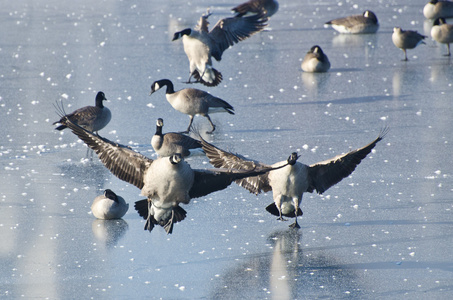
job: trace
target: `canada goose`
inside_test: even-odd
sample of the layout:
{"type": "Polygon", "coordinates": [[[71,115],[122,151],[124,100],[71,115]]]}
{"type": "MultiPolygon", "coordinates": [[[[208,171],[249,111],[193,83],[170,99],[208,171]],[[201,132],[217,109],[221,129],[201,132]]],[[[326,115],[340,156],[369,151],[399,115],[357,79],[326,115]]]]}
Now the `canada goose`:
{"type": "Polygon", "coordinates": [[[392,36],[392,40],[395,46],[403,50],[404,52],[405,57],[404,61],[408,61],[407,56],[406,49],[412,49],[419,45],[420,44],[426,44],[422,41],[427,37],[425,36],[420,34],[416,31],[407,30],[403,30],[399,27],[394,27],[392,36]]]}
{"type": "Polygon", "coordinates": [[[150,95],[166,85],[166,98],[173,108],[185,114],[189,115],[190,119],[189,125],[187,129],[184,133],[189,133],[195,115],[201,115],[207,118],[211,125],[212,130],[207,133],[212,133],[216,127],[212,122],[208,113],[225,112],[230,114],[234,114],[234,108],[229,103],[206,92],[198,89],[190,88],[186,88],[175,92],[173,84],[169,79],[163,79],[162,80],[156,81],[151,85],[151,90],[150,95]]]}
{"type": "Polygon", "coordinates": [[[237,6],[232,9],[236,14],[237,17],[241,17],[249,13],[257,13],[264,12],[264,13],[266,17],[270,17],[278,11],[279,5],[277,1],[273,0],[250,0],[237,6]]]}
{"type": "MultiPolygon", "coordinates": [[[[387,126],[375,140],[363,147],[318,163],[310,165],[306,165],[295,161],[300,157],[296,152],[292,153],[286,166],[262,175],[236,180],[237,184],[245,188],[256,195],[263,191],[264,192],[273,191],[273,198],[274,202],[266,208],[267,211],[278,216],[278,220],[284,220],[283,216],[296,218],[294,223],[289,227],[300,228],[297,221],[297,216],[303,215],[300,207],[303,193],[316,191],[321,194],[344,178],[348,176],[354,171],[356,167],[371,151],[375,146],[388,132],[387,126]]],[[[249,170],[265,168],[276,168],[282,166],[285,162],[278,162],[272,165],[267,165],[254,160],[250,160],[240,155],[224,151],[201,139],[203,148],[212,165],[221,168],[231,168],[239,170],[249,170]]]]}
{"type": "Polygon", "coordinates": [[[125,215],[128,210],[129,206],[122,197],[117,195],[110,189],[106,189],[103,195],[97,196],[94,200],[91,206],[91,210],[94,216],[99,219],[120,219],[125,215]]]}
{"type": "Polygon", "coordinates": [[[445,18],[449,18],[453,17],[453,2],[449,1],[430,0],[424,7],[423,10],[424,17],[428,19],[433,19],[433,20],[441,17],[445,18]]]}
{"type": "Polygon", "coordinates": [[[63,119],[68,118],[73,122],[81,126],[89,131],[98,133],[98,131],[102,129],[110,122],[111,118],[111,113],[109,109],[103,105],[103,101],[107,100],[103,92],[98,92],[96,96],[95,102],[95,106],[87,106],[80,108],[69,114],[64,115],[60,120],[53,123],[53,125],[58,124],[62,124],[54,129],[59,130],[64,130],[67,126],[62,123],[63,119]]]}
{"type": "Polygon", "coordinates": [[[336,19],[329,21],[324,24],[330,25],[337,31],[341,33],[354,34],[363,34],[374,33],[378,31],[379,25],[376,15],[371,11],[367,10],[361,15],[354,15],[346,17],[336,19]]]}
{"type": "Polygon", "coordinates": [[[317,45],[315,45],[308,51],[303,60],[301,66],[302,70],[306,72],[327,72],[330,68],[330,63],[328,58],[324,53],[321,48],[317,45]]]}
{"type": "Polygon", "coordinates": [[[147,199],[136,202],[135,207],[139,214],[146,219],[145,230],[151,231],[155,224],[161,225],[168,233],[172,233],[174,223],[184,220],[186,214],[185,210],[178,205],[181,203],[188,204],[192,198],[201,197],[216,191],[224,189],[230,185],[232,181],[265,173],[271,169],[266,168],[258,170],[243,171],[218,169],[210,170],[193,169],[183,159],[181,154],[176,154],[169,157],[159,158],[155,160],[148,158],[126,146],[111,141],[88,131],[74,123],[64,116],[61,121],[68,127],[98,155],[102,163],[118,178],[136,186],[147,199]]]}
{"type": "Polygon", "coordinates": [[[446,44],[448,52],[445,56],[449,56],[451,55],[450,50],[450,45],[453,41],[453,24],[448,24],[446,23],[444,18],[439,18],[434,21],[434,25],[431,29],[431,35],[434,40],[440,43],[446,44]]]}
{"type": "Polygon", "coordinates": [[[170,156],[179,153],[184,157],[190,156],[195,150],[199,150],[199,152],[204,153],[201,148],[201,142],[186,135],[172,132],[164,134],[162,132],[162,128],[164,124],[162,118],[159,118],[156,123],[156,134],[152,137],[151,142],[152,147],[159,156],[164,157],[170,156]]]}
{"type": "Polygon", "coordinates": [[[262,30],[266,25],[267,18],[262,13],[244,17],[232,17],[219,20],[212,30],[208,32],[208,27],[209,23],[207,19],[210,15],[209,10],[208,13],[200,18],[197,26],[193,29],[187,28],[174,34],[173,41],[182,38],[185,52],[190,62],[190,75],[188,83],[191,83],[191,77],[194,76],[196,80],[195,82],[199,82],[207,86],[216,86],[222,81],[222,74],[212,67],[212,63],[211,56],[220,61],[224,51],[235,44],[249,37],[253,34],[262,30]]]}

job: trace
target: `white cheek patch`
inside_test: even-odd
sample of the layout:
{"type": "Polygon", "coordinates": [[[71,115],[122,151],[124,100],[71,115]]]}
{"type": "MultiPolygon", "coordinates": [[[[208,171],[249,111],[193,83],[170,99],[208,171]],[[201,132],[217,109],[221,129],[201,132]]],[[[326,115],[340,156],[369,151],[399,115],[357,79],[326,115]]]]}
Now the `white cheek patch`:
{"type": "Polygon", "coordinates": [[[155,83],[154,88],[155,91],[159,90],[160,88],[159,84],[157,83],[155,83]]]}

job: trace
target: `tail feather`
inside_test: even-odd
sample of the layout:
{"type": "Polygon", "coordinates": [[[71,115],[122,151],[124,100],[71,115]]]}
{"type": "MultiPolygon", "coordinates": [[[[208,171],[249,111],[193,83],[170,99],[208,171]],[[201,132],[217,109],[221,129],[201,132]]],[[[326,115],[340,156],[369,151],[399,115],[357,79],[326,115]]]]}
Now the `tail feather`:
{"type": "MultiPolygon", "coordinates": [[[[209,69],[214,73],[214,76],[211,76],[214,78],[212,82],[208,82],[206,81],[202,78],[197,70],[194,71],[192,75],[196,80],[196,82],[199,82],[204,85],[210,87],[214,87],[216,86],[222,81],[223,77],[221,73],[215,69],[213,68],[209,69]]],[[[208,70],[204,71],[207,72],[208,72],[208,70]]]]}
{"type": "Polygon", "coordinates": [[[173,229],[174,224],[181,221],[185,219],[187,213],[184,209],[179,206],[174,207],[173,209],[172,217],[168,220],[160,220],[159,222],[151,215],[149,215],[149,204],[148,199],[144,199],[135,202],[134,207],[138,213],[142,218],[146,220],[145,227],[144,225],[144,230],[152,231],[155,225],[159,225],[163,227],[167,233],[167,234],[171,234],[173,229]]]}
{"type": "MultiPolygon", "coordinates": [[[[273,215],[277,216],[281,216],[279,214],[279,211],[276,205],[275,206],[275,202],[273,202],[273,203],[267,206],[266,209],[267,211],[273,215]]],[[[295,217],[294,213],[289,213],[291,214],[282,214],[283,216],[288,217],[295,217]]],[[[298,209],[297,216],[302,216],[303,214],[302,210],[299,207],[298,209]]]]}
{"type": "Polygon", "coordinates": [[[234,115],[234,109],[232,105],[231,105],[227,102],[226,101],[216,97],[214,97],[209,100],[211,100],[209,106],[209,113],[213,113],[226,112],[234,115]]]}
{"type": "Polygon", "coordinates": [[[149,212],[148,211],[148,199],[144,199],[142,200],[136,201],[134,205],[135,210],[137,211],[140,216],[146,220],[148,217],[149,212]]]}
{"type": "MultiPolygon", "coordinates": [[[[59,130],[60,131],[68,127],[65,125],[61,125],[57,127],[56,126],[55,130],[59,130]]],[[[58,123],[60,122],[56,122],[54,124],[58,123]]]]}

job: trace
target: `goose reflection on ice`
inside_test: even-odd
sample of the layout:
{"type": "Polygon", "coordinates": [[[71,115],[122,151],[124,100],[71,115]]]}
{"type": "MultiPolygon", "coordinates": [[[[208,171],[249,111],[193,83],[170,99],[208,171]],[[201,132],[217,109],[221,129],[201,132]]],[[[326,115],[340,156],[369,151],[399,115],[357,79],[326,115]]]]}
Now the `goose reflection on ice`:
{"type": "Polygon", "coordinates": [[[94,236],[99,243],[104,245],[105,247],[109,249],[114,247],[118,244],[119,240],[123,237],[128,229],[128,224],[125,220],[121,219],[104,220],[100,219],[95,219],[92,223],[92,229],[94,236]]]}
{"type": "Polygon", "coordinates": [[[304,85],[305,89],[311,93],[311,97],[315,97],[317,96],[319,91],[321,91],[325,90],[326,83],[328,82],[330,77],[330,73],[329,72],[323,73],[316,73],[302,72],[301,76],[303,87],[304,85]]]}
{"type": "Polygon", "coordinates": [[[273,251],[248,256],[240,263],[219,276],[214,288],[208,298],[223,299],[293,299],[302,298],[306,299],[317,298],[337,298],[339,291],[343,291],[353,298],[361,295],[361,289],[357,282],[356,270],[341,267],[340,263],[333,257],[328,255],[321,249],[302,251],[301,240],[302,236],[299,230],[290,229],[283,231],[277,231],[269,235],[268,241],[273,251]]]}

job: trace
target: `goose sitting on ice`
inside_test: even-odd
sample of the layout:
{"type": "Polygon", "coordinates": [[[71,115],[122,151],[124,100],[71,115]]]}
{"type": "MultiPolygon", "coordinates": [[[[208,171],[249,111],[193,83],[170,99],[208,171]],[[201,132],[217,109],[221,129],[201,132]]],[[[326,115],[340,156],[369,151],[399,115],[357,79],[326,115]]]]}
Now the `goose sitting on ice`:
{"type": "Polygon", "coordinates": [[[112,190],[106,189],[103,195],[97,196],[94,200],[91,206],[91,210],[94,216],[99,219],[120,219],[125,215],[129,208],[129,204],[125,202],[124,198],[115,194],[112,190]]]}
{"type": "Polygon", "coordinates": [[[449,18],[453,17],[453,2],[449,1],[437,0],[430,0],[424,7],[423,9],[423,13],[426,19],[435,19],[443,17],[444,18],[449,18]]]}
{"type": "Polygon", "coordinates": [[[376,33],[379,27],[379,24],[376,15],[371,11],[367,10],[361,15],[354,15],[340,18],[329,21],[324,24],[330,25],[337,31],[341,33],[352,34],[361,34],[376,33]]]}
{"type": "Polygon", "coordinates": [[[162,118],[159,118],[156,123],[156,131],[154,135],[151,140],[151,144],[153,148],[158,155],[162,157],[167,157],[179,153],[184,157],[192,155],[201,154],[199,155],[205,154],[201,148],[201,142],[186,135],[179,133],[171,132],[163,134],[162,129],[164,124],[162,118]]]}
{"type": "Polygon", "coordinates": [[[301,64],[301,67],[303,71],[308,72],[327,72],[330,68],[330,62],[327,56],[322,50],[320,46],[316,45],[315,45],[308,51],[303,60],[301,64]]]}

